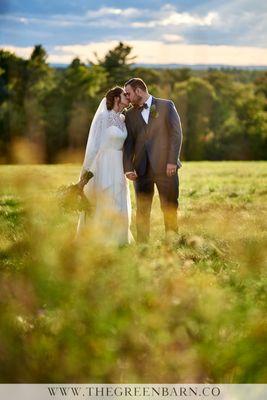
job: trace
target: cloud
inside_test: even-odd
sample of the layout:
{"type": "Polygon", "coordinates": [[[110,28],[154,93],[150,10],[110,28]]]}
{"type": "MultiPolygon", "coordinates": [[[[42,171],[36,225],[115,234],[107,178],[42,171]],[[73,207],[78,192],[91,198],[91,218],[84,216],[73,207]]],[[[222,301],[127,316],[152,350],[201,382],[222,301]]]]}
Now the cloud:
{"type": "Polygon", "coordinates": [[[134,8],[128,8],[124,9],[108,7],[103,7],[97,10],[91,10],[87,11],[86,16],[86,17],[93,18],[100,18],[108,16],[120,16],[130,18],[139,17],[142,13],[142,11],[138,9],[134,8]]]}
{"type": "MultiPolygon", "coordinates": [[[[176,10],[174,6],[168,4],[163,6],[159,10],[150,9],[124,8],[126,9],[107,7],[102,7],[97,10],[88,10],[86,14],[86,18],[96,20],[110,17],[112,18],[117,17],[131,19],[139,18],[147,20],[144,21],[133,21],[130,26],[138,28],[140,27],[151,28],[158,26],[166,27],[171,25],[175,26],[184,25],[210,26],[219,18],[216,12],[209,12],[207,15],[203,16],[191,14],[187,12],[179,13],[176,10]],[[147,19],[149,15],[150,20],[147,19]]],[[[125,22],[121,20],[122,25],[125,22]]]]}
{"type": "Polygon", "coordinates": [[[178,13],[174,7],[169,5],[166,5],[157,10],[151,9],[124,8],[102,7],[96,10],[88,10],[83,15],[65,14],[55,14],[50,16],[49,19],[44,17],[43,15],[27,15],[27,17],[18,14],[4,15],[0,17],[3,20],[24,23],[28,23],[50,25],[60,24],[62,26],[80,26],[85,24],[94,26],[103,25],[112,27],[115,23],[117,27],[125,27],[125,21],[125,20],[129,20],[129,26],[126,27],[140,28],[141,27],[145,28],[164,27],[185,25],[192,26],[210,26],[218,20],[218,15],[214,12],[210,12],[203,16],[192,14],[186,12],[182,13],[178,13]]]}
{"type": "Polygon", "coordinates": [[[39,27],[44,26],[63,26],[61,27],[76,25],[83,21],[82,20],[82,19],[78,17],[72,16],[54,15],[47,19],[42,16],[27,16],[27,17],[19,15],[0,15],[0,21],[5,22],[9,24],[11,23],[29,25],[33,25],[35,24],[39,26],[39,27]]]}
{"type": "Polygon", "coordinates": [[[21,22],[23,24],[27,25],[29,22],[27,18],[21,17],[19,18],[19,22],[21,22]]]}
{"type": "Polygon", "coordinates": [[[167,18],[162,21],[160,21],[160,25],[164,26],[173,25],[179,25],[183,24],[188,25],[207,26],[211,26],[212,24],[218,20],[218,14],[214,12],[209,12],[205,17],[201,17],[196,15],[191,15],[188,13],[178,13],[176,12],[172,14],[167,18]]]}
{"type": "MultiPolygon", "coordinates": [[[[267,53],[266,49],[262,48],[238,46],[221,46],[199,45],[189,45],[169,42],[165,43],[159,40],[134,40],[126,42],[133,47],[133,53],[137,56],[136,63],[169,64],[175,63],[180,64],[216,64],[238,66],[267,66],[267,53]]],[[[95,56],[95,51],[100,59],[111,49],[115,47],[118,43],[117,41],[92,42],[87,44],[81,44],[61,46],[54,46],[49,53],[48,61],[51,63],[62,63],[67,64],[71,62],[73,58],[78,57],[85,62],[92,61],[96,61],[95,56]]],[[[4,45],[1,47],[24,58],[29,58],[33,49],[32,47],[18,47],[10,45],[4,45]]]]}
{"type": "Polygon", "coordinates": [[[162,36],[162,40],[167,42],[174,43],[183,41],[184,39],[181,35],[173,34],[163,34],[162,36]]]}
{"type": "Polygon", "coordinates": [[[119,43],[116,41],[112,41],[108,42],[98,42],[86,44],[85,45],[81,44],[72,45],[56,46],[55,45],[54,50],[50,55],[48,60],[52,63],[61,63],[60,59],[69,60],[66,62],[70,62],[73,58],[78,57],[82,59],[85,63],[89,60],[93,61],[97,61],[95,55],[96,52],[99,57],[103,57],[110,49],[115,47],[119,43]]]}
{"type": "MultiPolygon", "coordinates": [[[[45,14],[29,11],[25,13],[19,12],[0,15],[1,33],[1,42],[25,46],[32,45],[36,42],[41,43],[45,46],[68,45],[93,41],[106,42],[112,40],[152,41],[156,39],[166,44],[217,45],[259,47],[266,48],[267,27],[266,23],[267,11],[265,3],[259,0],[226,0],[222,2],[215,2],[214,0],[173,2],[177,4],[164,4],[163,0],[157,1],[158,8],[152,0],[148,0],[142,4],[143,8],[138,8],[141,2],[137,1],[135,6],[126,6],[134,3],[113,0],[109,1],[100,0],[96,2],[96,9],[89,9],[85,6],[92,3],[84,1],[83,8],[79,6],[79,2],[72,2],[75,11],[71,12],[71,8],[55,7],[51,5],[49,19],[45,14]],[[56,13],[51,12],[56,9],[56,13]]],[[[33,10],[29,6],[27,10],[33,10]]]]}
{"type": "Polygon", "coordinates": [[[153,20],[145,22],[133,22],[132,25],[133,27],[138,28],[142,27],[145,28],[151,28],[159,26],[165,27],[174,26],[186,25],[191,26],[210,26],[218,21],[219,17],[217,13],[213,12],[210,12],[204,17],[187,13],[179,13],[175,11],[171,10],[168,16],[164,17],[161,16],[161,12],[158,13],[158,19],[153,20]]]}
{"type": "MultiPolygon", "coordinates": [[[[219,17],[216,22],[212,27],[212,34],[209,35],[209,30],[198,30],[197,33],[192,30],[187,34],[187,40],[193,41],[197,38],[201,41],[209,42],[215,44],[230,44],[262,47],[266,47],[267,39],[267,27],[266,23],[267,15],[267,11],[266,2],[259,0],[237,0],[233,1],[229,0],[225,0],[224,2],[216,2],[216,12],[219,17]]],[[[200,2],[195,8],[194,12],[202,14],[209,11],[213,1],[200,2]]]]}
{"type": "Polygon", "coordinates": [[[29,58],[33,50],[33,48],[32,46],[26,47],[21,47],[10,45],[1,45],[1,48],[12,53],[14,53],[18,56],[27,59],[25,58],[29,58]]]}
{"type": "Polygon", "coordinates": [[[135,8],[124,8],[126,9],[107,7],[102,7],[96,10],[89,10],[82,15],[68,14],[55,14],[47,18],[42,15],[28,15],[26,16],[18,14],[14,14],[0,15],[0,19],[4,22],[10,22],[24,24],[30,24],[46,27],[75,27],[79,28],[83,27],[87,28],[91,26],[96,27],[104,26],[105,27],[116,28],[125,27],[125,21],[127,21],[142,16],[143,11],[135,8]]]}
{"type": "MultiPolygon", "coordinates": [[[[192,45],[172,43],[165,43],[157,40],[153,41],[134,40],[126,42],[133,47],[134,53],[137,57],[136,62],[141,63],[153,63],[168,64],[172,63],[183,64],[217,64],[239,66],[244,66],[248,65],[255,66],[267,66],[267,53],[266,49],[252,47],[196,45],[192,45]]],[[[84,61],[95,59],[94,52],[97,52],[99,57],[103,57],[109,50],[117,45],[117,41],[105,42],[91,43],[84,45],[62,46],[56,46],[49,57],[49,61],[54,63],[69,62],[75,57],[79,57],[84,61]]]]}

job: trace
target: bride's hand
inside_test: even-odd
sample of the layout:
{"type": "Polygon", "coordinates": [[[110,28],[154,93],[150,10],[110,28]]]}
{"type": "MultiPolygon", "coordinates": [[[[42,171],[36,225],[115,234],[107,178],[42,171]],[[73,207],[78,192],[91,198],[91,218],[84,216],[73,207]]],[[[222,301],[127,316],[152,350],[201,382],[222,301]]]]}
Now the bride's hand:
{"type": "Polygon", "coordinates": [[[137,173],[134,171],[130,171],[132,172],[128,172],[125,174],[128,179],[134,181],[138,178],[137,173]]]}
{"type": "Polygon", "coordinates": [[[82,180],[80,180],[76,185],[78,189],[82,192],[85,185],[84,181],[82,180]]]}
{"type": "Polygon", "coordinates": [[[82,192],[84,187],[88,182],[94,175],[91,171],[84,170],[81,177],[80,178],[79,182],[76,185],[78,189],[82,192]]]}

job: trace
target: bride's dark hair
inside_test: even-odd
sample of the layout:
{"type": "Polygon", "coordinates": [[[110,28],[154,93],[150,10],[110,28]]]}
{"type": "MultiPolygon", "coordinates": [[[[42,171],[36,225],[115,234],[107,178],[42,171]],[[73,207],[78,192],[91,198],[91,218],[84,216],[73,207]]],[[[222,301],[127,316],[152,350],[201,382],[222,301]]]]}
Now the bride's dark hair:
{"type": "Polygon", "coordinates": [[[116,97],[120,97],[121,93],[123,92],[123,88],[116,86],[108,91],[105,96],[106,98],[106,102],[107,108],[108,110],[112,110],[114,106],[115,100],[116,97]]]}

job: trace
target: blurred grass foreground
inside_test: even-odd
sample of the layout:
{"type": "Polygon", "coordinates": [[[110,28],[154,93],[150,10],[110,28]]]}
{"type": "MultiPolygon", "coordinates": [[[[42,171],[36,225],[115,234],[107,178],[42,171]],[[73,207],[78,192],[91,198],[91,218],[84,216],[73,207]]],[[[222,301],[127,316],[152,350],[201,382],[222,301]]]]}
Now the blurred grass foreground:
{"type": "Polygon", "coordinates": [[[91,227],[79,241],[74,240],[78,217],[76,213],[64,213],[55,200],[55,193],[58,187],[77,180],[80,166],[74,165],[0,166],[0,258],[1,262],[0,301],[0,382],[52,382],[158,383],[177,382],[256,383],[266,382],[267,373],[266,362],[267,357],[266,342],[267,331],[266,314],[266,273],[263,266],[267,251],[266,216],[267,194],[267,162],[192,162],[184,164],[180,175],[181,187],[179,224],[180,231],[178,236],[171,237],[168,243],[164,242],[162,215],[157,196],[153,204],[151,241],[149,245],[133,245],[120,248],[103,244],[100,239],[101,233],[91,227]]]}

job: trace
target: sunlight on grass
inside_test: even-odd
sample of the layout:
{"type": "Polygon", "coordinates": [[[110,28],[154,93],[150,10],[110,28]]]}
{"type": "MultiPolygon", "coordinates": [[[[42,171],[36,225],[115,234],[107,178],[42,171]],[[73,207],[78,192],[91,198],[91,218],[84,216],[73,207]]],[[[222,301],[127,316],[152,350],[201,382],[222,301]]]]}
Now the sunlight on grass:
{"type": "MultiPolygon", "coordinates": [[[[103,243],[101,229],[92,223],[79,240],[75,240],[78,214],[64,212],[57,202],[56,195],[58,187],[77,181],[80,169],[78,165],[0,166],[0,258],[1,262],[0,301],[0,382],[185,382],[248,383],[265,382],[267,373],[266,364],[266,273],[264,269],[267,252],[267,189],[267,164],[263,162],[220,162],[216,163],[194,162],[184,164],[180,176],[181,193],[180,198],[179,235],[171,237],[168,242],[164,242],[163,221],[158,197],[154,198],[150,245],[133,245],[120,248],[103,243]]],[[[134,194],[132,190],[133,205],[135,210],[134,194]]]]}

